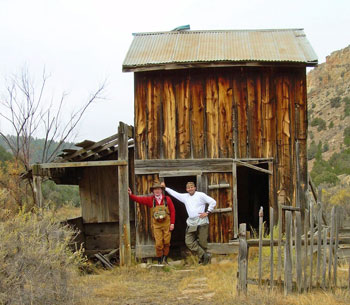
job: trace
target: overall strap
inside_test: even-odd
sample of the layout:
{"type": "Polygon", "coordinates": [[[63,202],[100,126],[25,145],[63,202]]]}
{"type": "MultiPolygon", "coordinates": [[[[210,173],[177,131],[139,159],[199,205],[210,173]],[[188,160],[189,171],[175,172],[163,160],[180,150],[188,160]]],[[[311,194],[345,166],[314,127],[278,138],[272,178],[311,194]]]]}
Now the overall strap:
{"type": "MultiPolygon", "coordinates": [[[[164,206],[167,207],[168,203],[167,205],[167,200],[165,195],[163,201],[164,202],[164,206]]],[[[156,207],[156,200],[154,196],[153,201],[153,208],[156,207]]]]}

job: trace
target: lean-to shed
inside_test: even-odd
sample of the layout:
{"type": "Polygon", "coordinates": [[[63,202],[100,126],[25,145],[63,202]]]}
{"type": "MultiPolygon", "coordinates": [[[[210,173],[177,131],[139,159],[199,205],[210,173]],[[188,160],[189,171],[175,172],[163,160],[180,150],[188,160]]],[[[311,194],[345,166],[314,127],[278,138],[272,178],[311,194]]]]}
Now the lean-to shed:
{"type": "MultiPolygon", "coordinates": [[[[145,33],[136,33],[123,64],[123,72],[134,72],[135,154],[136,194],[148,194],[151,183],[157,179],[164,180],[168,186],[184,193],[186,181],[196,181],[198,189],[204,191],[217,200],[216,212],[210,216],[209,242],[216,244],[225,243],[237,236],[238,223],[244,222],[253,227],[257,227],[259,206],[273,207],[276,214],[278,204],[305,206],[305,192],[307,188],[307,124],[306,67],[317,65],[317,57],[305,36],[303,29],[283,29],[279,30],[256,30],[180,31],[145,33]]],[[[149,210],[142,206],[137,206],[136,248],[139,256],[146,256],[153,248],[149,210]]],[[[186,212],[182,204],[175,201],[177,217],[171,245],[183,244],[186,212]]]]}

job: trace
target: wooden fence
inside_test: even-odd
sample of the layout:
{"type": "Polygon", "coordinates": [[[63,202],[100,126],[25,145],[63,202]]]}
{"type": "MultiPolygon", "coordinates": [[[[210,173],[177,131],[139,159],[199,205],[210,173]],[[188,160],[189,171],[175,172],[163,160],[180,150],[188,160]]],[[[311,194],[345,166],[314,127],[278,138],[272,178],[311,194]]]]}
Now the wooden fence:
{"type": "MultiPolygon", "coordinates": [[[[284,290],[285,295],[295,291],[299,293],[310,291],[315,288],[319,288],[333,290],[340,286],[337,279],[338,263],[338,248],[340,243],[350,244],[349,238],[339,238],[341,208],[336,206],[332,208],[329,226],[325,222],[322,205],[319,201],[315,204],[309,202],[309,209],[304,211],[304,220],[302,224],[301,208],[279,205],[278,234],[277,239],[274,238],[274,229],[273,208],[270,208],[269,223],[270,239],[263,239],[263,211],[262,206],[259,212],[259,239],[247,239],[247,231],[246,224],[240,224],[239,229],[238,279],[237,284],[238,293],[247,293],[248,284],[253,284],[261,286],[278,287],[284,290]],[[259,247],[257,274],[248,274],[248,265],[249,251],[250,247],[259,247]],[[262,275],[263,259],[263,247],[269,247],[269,279],[263,279],[262,275]],[[277,260],[273,258],[276,251],[277,260]],[[284,234],[282,223],[284,218],[284,234]]],[[[348,289],[350,285],[350,265],[349,272],[348,289]]]]}

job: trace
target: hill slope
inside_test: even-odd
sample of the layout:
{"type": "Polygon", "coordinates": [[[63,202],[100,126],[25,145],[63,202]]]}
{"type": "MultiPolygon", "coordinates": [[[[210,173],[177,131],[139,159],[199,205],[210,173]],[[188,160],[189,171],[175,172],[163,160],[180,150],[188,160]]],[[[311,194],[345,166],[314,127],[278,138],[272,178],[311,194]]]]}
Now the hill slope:
{"type": "Polygon", "coordinates": [[[345,128],[350,126],[350,46],[334,52],[326,58],[326,62],[321,64],[309,72],[307,76],[308,84],[308,101],[309,123],[309,146],[313,140],[317,144],[321,141],[323,146],[328,142],[328,152],[326,147],[324,148],[323,159],[328,160],[334,152],[340,152],[344,147],[344,132],[345,128]]]}

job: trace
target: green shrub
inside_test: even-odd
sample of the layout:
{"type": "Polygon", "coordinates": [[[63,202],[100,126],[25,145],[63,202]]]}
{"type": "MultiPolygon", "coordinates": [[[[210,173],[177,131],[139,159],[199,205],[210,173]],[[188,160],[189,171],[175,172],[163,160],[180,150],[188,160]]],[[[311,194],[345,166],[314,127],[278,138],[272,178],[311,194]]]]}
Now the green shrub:
{"type": "Polygon", "coordinates": [[[0,304],[44,304],[48,305],[53,304],[77,304],[81,295],[75,285],[78,274],[78,266],[85,263],[80,251],[73,253],[68,247],[74,233],[70,229],[61,226],[53,221],[49,216],[41,217],[31,214],[23,214],[17,216],[10,220],[0,223],[0,256],[1,260],[0,275],[0,304]]]}
{"type": "Polygon", "coordinates": [[[334,126],[334,124],[332,120],[329,125],[329,129],[333,128],[334,126]]]}
{"type": "Polygon", "coordinates": [[[331,185],[335,185],[339,182],[339,178],[335,174],[331,172],[325,171],[326,172],[322,172],[320,175],[316,176],[313,180],[316,185],[317,186],[323,183],[331,185]]]}
{"type": "Polygon", "coordinates": [[[340,107],[340,104],[341,100],[340,96],[336,96],[338,97],[332,98],[330,99],[330,103],[332,108],[336,108],[340,107]]]}
{"type": "Polygon", "coordinates": [[[321,118],[314,118],[311,122],[311,126],[314,126],[312,127],[318,126],[317,130],[319,131],[327,129],[326,128],[326,122],[321,118]]]}
{"type": "Polygon", "coordinates": [[[322,152],[327,152],[329,149],[329,145],[330,144],[326,143],[323,145],[322,152]]]}

